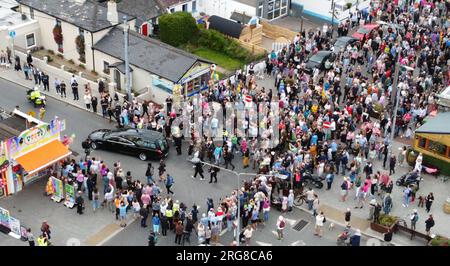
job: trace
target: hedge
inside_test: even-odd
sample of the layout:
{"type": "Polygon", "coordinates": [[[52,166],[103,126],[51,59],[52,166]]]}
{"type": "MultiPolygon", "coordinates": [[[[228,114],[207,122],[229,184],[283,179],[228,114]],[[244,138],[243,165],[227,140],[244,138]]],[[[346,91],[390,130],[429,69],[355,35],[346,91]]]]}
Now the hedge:
{"type": "Polygon", "coordinates": [[[253,55],[249,51],[244,48],[235,40],[231,38],[226,36],[219,32],[215,30],[209,29],[205,29],[199,26],[199,31],[197,39],[193,39],[192,42],[195,45],[206,47],[213,50],[224,53],[229,57],[245,61],[251,61],[255,59],[253,55]]]}
{"type": "Polygon", "coordinates": [[[190,13],[184,12],[176,12],[169,14],[165,14],[159,17],[160,39],[164,42],[169,44],[173,46],[179,46],[185,44],[190,40],[197,35],[198,29],[195,20],[190,13]]]}

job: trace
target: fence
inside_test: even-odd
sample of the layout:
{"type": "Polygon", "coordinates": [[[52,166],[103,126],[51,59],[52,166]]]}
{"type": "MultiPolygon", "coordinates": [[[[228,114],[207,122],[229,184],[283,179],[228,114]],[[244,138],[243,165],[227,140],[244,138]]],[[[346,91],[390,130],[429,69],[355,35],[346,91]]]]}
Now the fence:
{"type": "Polygon", "coordinates": [[[297,33],[286,28],[271,24],[266,20],[262,19],[261,18],[260,23],[263,27],[263,35],[268,38],[275,40],[281,37],[283,37],[289,40],[293,40],[295,37],[297,33]]]}
{"type": "Polygon", "coordinates": [[[252,54],[257,55],[266,54],[264,53],[268,52],[266,49],[262,47],[251,43],[245,42],[241,40],[238,39],[238,41],[242,47],[250,51],[252,54]]]}

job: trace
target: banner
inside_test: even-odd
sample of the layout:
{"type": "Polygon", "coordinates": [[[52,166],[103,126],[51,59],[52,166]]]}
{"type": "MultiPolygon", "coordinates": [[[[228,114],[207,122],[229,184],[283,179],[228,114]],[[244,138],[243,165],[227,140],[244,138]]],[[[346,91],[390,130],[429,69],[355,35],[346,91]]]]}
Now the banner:
{"type": "Polygon", "coordinates": [[[17,219],[13,217],[9,217],[9,221],[11,232],[18,236],[19,237],[21,236],[21,232],[20,221],[17,219]]]}
{"type": "Polygon", "coordinates": [[[24,131],[18,136],[8,139],[6,143],[6,147],[9,154],[9,158],[16,158],[32,150],[60,137],[60,132],[66,128],[64,120],[54,119],[48,125],[47,123],[40,125],[34,127],[24,131]]]}
{"type": "Polygon", "coordinates": [[[52,177],[52,184],[54,193],[53,195],[57,197],[62,199],[63,197],[63,184],[62,180],[58,179],[54,177],[52,177]]]}
{"type": "Polygon", "coordinates": [[[10,216],[9,211],[0,207],[0,224],[8,228],[10,228],[10,216]]]}
{"type": "Polygon", "coordinates": [[[75,202],[75,196],[74,189],[73,185],[65,184],[64,188],[65,192],[65,201],[64,205],[65,205],[70,208],[71,208],[74,206],[75,202]]]}

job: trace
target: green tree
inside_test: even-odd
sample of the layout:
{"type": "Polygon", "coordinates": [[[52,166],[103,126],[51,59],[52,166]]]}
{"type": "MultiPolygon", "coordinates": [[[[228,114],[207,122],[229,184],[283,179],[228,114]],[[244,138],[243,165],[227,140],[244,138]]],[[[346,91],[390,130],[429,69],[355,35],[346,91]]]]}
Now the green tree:
{"type": "Polygon", "coordinates": [[[165,14],[160,17],[159,16],[160,35],[160,39],[164,42],[173,46],[179,46],[186,43],[198,34],[198,28],[195,20],[190,13],[184,12],[176,12],[169,14],[165,14]]]}

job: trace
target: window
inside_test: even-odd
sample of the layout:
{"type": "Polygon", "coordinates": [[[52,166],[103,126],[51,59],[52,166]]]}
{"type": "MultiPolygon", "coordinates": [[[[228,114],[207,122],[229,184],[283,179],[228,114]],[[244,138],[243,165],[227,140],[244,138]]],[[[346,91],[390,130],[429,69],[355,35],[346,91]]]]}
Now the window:
{"type": "Polygon", "coordinates": [[[419,147],[421,148],[425,148],[426,146],[426,139],[421,137],[419,137],[418,144],[419,147]]]}
{"type": "Polygon", "coordinates": [[[192,12],[196,12],[197,11],[196,8],[196,1],[193,1],[192,4],[192,12]]]}
{"type": "Polygon", "coordinates": [[[432,152],[437,153],[437,154],[445,156],[447,151],[447,146],[439,142],[437,142],[429,140],[428,149],[429,150],[432,152]]]}
{"type": "Polygon", "coordinates": [[[56,25],[61,27],[61,22],[58,18],[56,21],[56,25]]]}
{"type": "Polygon", "coordinates": [[[170,13],[174,13],[175,12],[175,8],[171,8],[170,11],[170,13]]]}
{"type": "Polygon", "coordinates": [[[34,9],[30,8],[30,18],[33,19],[34,19],[34,9]]]}
{"type": "Polygon", "coordinates": [[[79,29],[79,35],[83,37],[84,37],[84,29],[80,28],[79,29]]]}
{"type": "Polygon", "coordinates": [[[32,33],[27,35],[26,36],[26,42],[27,48],[30,48],[36,45],[35,41],[35,37],[34,33],[32,33]]]}
{"type": "Polygon", "coordinates": [[[257,13],[257,17],[262,17],[263,15],[263,6],[262,5],[258,7],[257,13]]]}
{"type": "Polygon", "coordinates": [[[110,74],[110,72],[109,63],[105,61],[103,61],[103,72],[106,74],[110,74]]]}
{"type": "Polygon", "coordinates": [[[187,4],[183,4],[182,6],[182,10],[183,12],[187,12],[187,4]]]}

